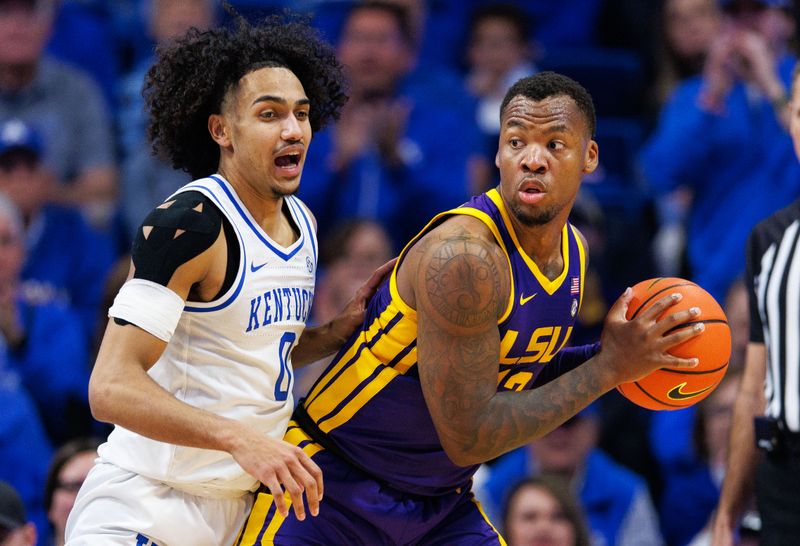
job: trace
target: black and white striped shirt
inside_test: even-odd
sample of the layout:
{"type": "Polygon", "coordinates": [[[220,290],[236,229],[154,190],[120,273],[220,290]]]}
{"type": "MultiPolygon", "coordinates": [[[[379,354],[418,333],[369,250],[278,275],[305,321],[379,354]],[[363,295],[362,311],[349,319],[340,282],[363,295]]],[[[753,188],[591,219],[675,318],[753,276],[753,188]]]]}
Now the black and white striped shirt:
{"type": "Polygon", "coordinates": [[[800,432],[800,240],[800,198],[790,205],[760,222],[752,231],[747,245],[747,278],[750,306],[750,342],[765,343],[767,350],[767,369],[765,391],[767,404],[765,415],[782,421],[790,431],[800,432]]]}

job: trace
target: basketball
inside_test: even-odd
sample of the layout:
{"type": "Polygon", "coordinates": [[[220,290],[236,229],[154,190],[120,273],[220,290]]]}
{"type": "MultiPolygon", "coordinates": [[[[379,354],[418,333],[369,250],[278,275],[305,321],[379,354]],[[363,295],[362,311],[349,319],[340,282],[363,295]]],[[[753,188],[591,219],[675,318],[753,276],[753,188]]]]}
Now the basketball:
{"type": "Polygon", "coordinates": [[[617,390],[629,400],[642,407],[653,410],[673,410],[688,407],[700,401],[710,394],[722,379],[727,369],[731,351],[731,335],[727,319],[722,308],[712,296],[698,285],[688,280],[679,278],[656,278],[643,281],[633,286],[633,297],[629,304],[627,317],[630,321],[659,299],[673,293],[682,293],[682,299],[663,313],[658,319],[697,306],[701,311],[699,319],[682,324],[678,328],[686,328],[698,323],[705,323],[705,329],[701,334],[670,349],[672,355],[682,358],[699,358],[698,366],[690,369],[662,368],[637,381],[618,385],[617,390]]]}

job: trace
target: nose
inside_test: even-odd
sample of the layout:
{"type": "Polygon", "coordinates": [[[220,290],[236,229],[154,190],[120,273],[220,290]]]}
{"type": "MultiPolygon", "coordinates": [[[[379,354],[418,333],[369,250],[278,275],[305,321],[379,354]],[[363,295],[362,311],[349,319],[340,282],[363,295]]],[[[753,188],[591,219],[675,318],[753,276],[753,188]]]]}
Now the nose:
{"type": "Polygon", "coordinates": [[[286,117],[281,130],[281,137],[284,141],[291,142],[295,142],[302,139],[303,133],[300,123],[294,114],[291,114],[286,117]]]}
{"type": "Polygon", "coordinates": [[[522,171],[539,174],[543,174],[548,171],[547,155],[542,147],[536,144],[529,146],[526,154],[523,155],[522,160],[522,171]]]}

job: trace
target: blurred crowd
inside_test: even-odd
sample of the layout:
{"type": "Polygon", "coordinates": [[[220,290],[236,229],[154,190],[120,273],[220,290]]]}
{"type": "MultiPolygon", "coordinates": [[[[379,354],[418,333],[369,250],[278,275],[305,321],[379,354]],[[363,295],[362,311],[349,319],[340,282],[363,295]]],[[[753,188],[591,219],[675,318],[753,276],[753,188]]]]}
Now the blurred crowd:
{"type": "MultiPolygon", "coordinates": [[[[288,8],[305,14],[336,48],[349,80],[349,100],[338,123],[314,136],[298,193],[318,218],[321,266],[313,309],[314,321],[324,322],[337,313],[373,269],[391,257],[436,213],[456,206],[499,182],[494,160],[499,130],[499,104],[511,82],[540,70],[555,70],[579,80],[596,100],[600,168],[585,180],[571,219],[590,241],[591,269],[573,343],[595,341],[607,309],[625,287],[653,276],[682,276],[696,281],[724,304],[733,333],[733,353],[727,378],[704,402],[685,410],[655,413],[637,407],[612,392],[544,438],[485,465],[475,481],[476,496],[513,546],[547,535],[556,545],[702,545],[724,472],[731,404],[738,384],[747,337],[747,303],[742,281],[745,237],[756,222],[800,196],[800,171],[787,130],[789,85],[795,62],[798,15],[793,0],[522,0],[499,2],[484,0],[228,0],[238,13],[252,20],[288,8]]],[[[0,543],[17,536],[18,544],[62,544],[66,515],[107,427],[92,420],[87,398],[88,379],[109,304],[127,274],[129,245],[145,214],[190,179],[151,152],[141,87],[158,48],[194,28],[227,24],[231,17],[217,0],[0,0],[0,481],[0,522],[0,543]]],[[[316,365],[298,372],[295,389],[301,396],[320,368],[316,365]]],[[[740,533],[745,541],[757,536],[758,517],[751,517],[740,533]]]]}

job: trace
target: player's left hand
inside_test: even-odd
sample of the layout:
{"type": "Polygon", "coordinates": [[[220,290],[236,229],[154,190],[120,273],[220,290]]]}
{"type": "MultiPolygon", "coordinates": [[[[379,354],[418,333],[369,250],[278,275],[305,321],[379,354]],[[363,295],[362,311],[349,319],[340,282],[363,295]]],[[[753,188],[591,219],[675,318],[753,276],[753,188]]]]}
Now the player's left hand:
{"type": "Polygon", "coordinates": [[[344,342],[352,333],[357,328],[362,324],[365,317],[365,312],[368,301],[373,296],[377,289],[385,279],[391,272],[396,262],[396,257],[381,266],[375,270],[367,281],[360,287],[341,313],[331,321],[331,330],[334,336],[344,342]]]}

